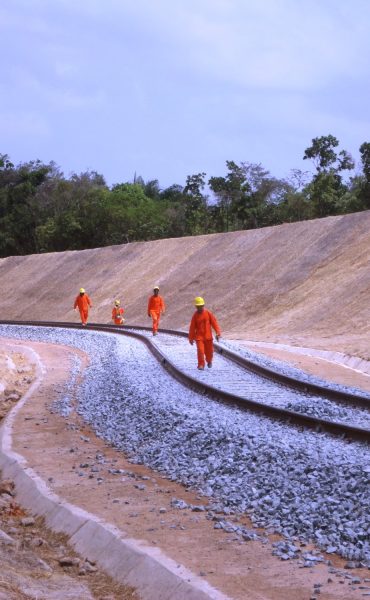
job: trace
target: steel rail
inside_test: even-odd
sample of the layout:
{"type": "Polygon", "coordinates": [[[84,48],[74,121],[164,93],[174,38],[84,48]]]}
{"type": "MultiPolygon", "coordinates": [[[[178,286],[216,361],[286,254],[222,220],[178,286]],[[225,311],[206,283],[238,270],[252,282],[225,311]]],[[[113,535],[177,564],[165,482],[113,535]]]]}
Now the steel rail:
{"type": "MultiPolygon", "coordinates": [[[[34,321],[20,321],[0,320],[0,324],[8,325],[58,328],[96,331],[113,333],[135,338],[143,342],[159,362],[174,378],[187,387],[199,393],[220,401],[238,406],[260,414],[282,420],[290,424],[305,427],[320,433],[330,433],[345,439],[352,439],[370,443],[370,430],[303,414],[240,397],[207,384],[183,372],[166,356],[155,346],[147,336],[143,335],[140,331],[151,331],[149,327],[137,326],[121,327],[108,324],[91,323],[86,326],[80,324],[68,322],[34,321]]],[[[161,329],[165,333],[187,337],[187,333],[161,329]]],[[[226,353],[222,353],[227,358],[226,353]]],[[[323,387],[324,392],[327,389],[323,387]]]]}
{"type": "MultiPolygon", "coordinates": [[[[352,404],[358,407],[362,407],[370,409],[370,398],[361,395],[334,389],[324,385],[303,381],[282,373],[269,367],[261,365],[251,360],[241,356],[229,349],[223,347],[215,341],[214,346],[216,352],[243,368],[252,372],[268,380],[280,383],[297,390],[316,395],[324,396],[329,399],[346,404],[352,404]]],[[[188,333],[181,331],[161,328],[159,332],[179,337],[188,338],[188,333]]],[[[126,325],[124,329],[152,332],[150,327],[131,325],[126,325]]],[[[115,326],[108,324],[100,325],[107,329],[115,326]]],[[[118,331],[121,326],[116,326],[118,331]]]]}
{"type": "MultiPolygon", "coordinates": [[[[253,372],[269,380],[281,383],[287,386],[300,391],[307,392],[313,395],[325,395],[326,398],[334,400],[338,402],[350,403],[370,409],[370,398],[361,395],[334,389],[324,385],[303,381],[282,373],[269,367],[261,365],[247,358],[241,356],[231,350],[220,345],[214,342],[215,351],[243,368],[253,372]]],[[[161,328],[160,332],[187,338],[188,334],[182,331],[161,328]]],[[[150,327],[130,325],[126,328],[147,331],[151,331],[150,327]]],[[[104,326],[109,328],[109,325],[104,326]]]]}

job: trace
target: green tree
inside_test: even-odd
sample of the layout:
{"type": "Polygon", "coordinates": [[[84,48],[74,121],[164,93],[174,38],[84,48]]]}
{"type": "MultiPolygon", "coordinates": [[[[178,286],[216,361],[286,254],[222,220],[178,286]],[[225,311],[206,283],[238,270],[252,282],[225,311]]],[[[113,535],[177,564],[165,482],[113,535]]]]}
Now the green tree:
{"type": "Polygon", "coordinates": [[[338,173],[344,170],[352,170],[354,167],[354,163],[350,154],[344,150],[337,152],[333,149],[338,148],[339,142],[334,136],[330,135],[313,138],[311,146],[306,149],[303,158],[304,160],[311,159],[316,167],[317,173],[327,172],[334,172],[338,173]]]}
{"type": "Polygon", "coordinates": [[[207,198],[203,193],[205,186],[205,181],[206,173],[202,172],[187,177],[185,186],[183,191],[185,207],[185,233],[188,235],[196,235],[206,233],[208,221],[207,216],[207,198]]]}
{"type": "Polygon", "coordinates": [[[214,211],[214,218],[221,217],[222,230],[255,228],[275,222],[276,218],[276,207],[281,201],[288,187],[287,182],[275,178],[259,164],[243,162],[239,165],[232,161],[226,161],[228,171],[226,177],[210,177],[209,184],[218,201],[219,212],[214,211]]]}
{"type": "Polygon", "coordinates": [[[112,244],[126,243],[132,241],[137,241],[157,239],[163,237],[166,229],[165,217],[158,203],[154,200],[145,196],[142,186],[139,184],[132,184],[127,183],[115,185],[112,189],[111,193],[106,199],[105,206],[109,214],[108,220],[107,243],[112,244]]]}
{"type": "Polygon", "coordinates": [[[36,235],[40,251],[59,251],[69,249],[78,249],[89,248],[104,245],[105,240],[104,235],[106,218],[103,201],[104,195],[109,191],[105,183],[103,176],[94,171],[90,171],[79,174],[72,174],[69,180],[64,179],[58,168],[54,167],[50,178],[37,191],[36,198],[43,218],[41,223],[36,230],[36,235]]]}
{"type": "Polygon", "coordinates": [[[41,218],[40,210],[36,198],[37,189],[47,180],[51,169],[50,165],[46,165],[37,160],[22,164],[15,168],[6,155],[1,155],[0,166],[0,228],[1,232],[0,241],[0,256],[30,254],[38,251],[37,239],[35,233],[36,228],[41,218]]]}
{"type": "Polygon", "coordinates": [[[219,213],[219,222],[224,232],[238,227],[237,226],[233,217],[237,218],[242,216],[243,209],[246,205],[249,197],[251,189],[246,177],[245,168],[245,163],[238,165],[233,161],[226,161],[226,165],[228,170],[226,177],[211,177],[208,182],[211,189],[215,195],[218,201],[219,213]]]}
{"type": "Polygon", "coordinates": [[[160,200],[166,223],[167,237],[182,237],[186,235],[186,218],[185,214],[186,206],[186,198],[183,187],[177,184],[173,184],[167,188],[163,189],[160,194],[160,200]]]}
{"type": "Polygon", "coordinates": [[[328,173],[320,173],[316,175],[310,184],[305,188],[305,193],[312,206],[312,216],[315,218],[321,218],[330,215],[338,214],[338,205],[347,189],[342,183],[341,179],[336,173],[330,172],[328,173]]]}
{"type": "Polygon", "coordinates": [[[306,149],[303,158],[313,160],[316,170],[316,174],[305,190],[309,199],[312,204],[313,214],[314,217],[323,217],[329,215],[338,213],[338,206],[340,205],[342,196],[347,192],[347,188],[342,179],[342,172],[354,169],[354,161],[348,152],[344,150],[337,152],[336,149],[340,143],[333,135],[328,135],[312,139],[312,145],[306,149]]]}
{"type": "Polygon", "coordinates": [[[363,175],[359,191],[359,196],[363,209],[370,209],[370,142],[364,142],[360,147],[359,151],[360,151],[362,167],[363,171],[363,175]]]}
{"type": "Polygon", "coordinates": [[[10,160],[8,155],[6,154],[0,154],[0,183],[3,184],[4,178],[4,174],[13,170],[14,170],[14,165],[10,160]]]}

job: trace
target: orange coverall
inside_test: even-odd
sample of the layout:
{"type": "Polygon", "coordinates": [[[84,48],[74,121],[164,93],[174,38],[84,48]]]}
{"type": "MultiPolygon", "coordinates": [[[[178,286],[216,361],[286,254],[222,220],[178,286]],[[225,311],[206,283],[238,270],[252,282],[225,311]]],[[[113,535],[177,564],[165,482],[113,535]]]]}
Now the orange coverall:
{"type": "Polygon", "coordinates": [[[165,312],[165,304],[163,298],[159,295],[155,296],[154,294],[148,299],[148,316],[152,316],[152,324],[153,334],[157,333],[160,320],[160,315],[165,312]]]}
{"type": "Polygon", "coordinates": [[[204,368],[205,364],[205,359],[208,364],[212,363],[213,353],[213,342],[212,327],[215,331],[216,335],[221,336],[221,331],[216,318],[209,310],[205,309],[201,312],[196,311],[193,315],[190,325],[189,332],[189,342],[192,343],[196,340],[198,363],[198,367],[204,368]]]}
{"type": "Polygon", "coordinates": [[[112,310],[112,319],[116,325],[123,325],[123,318],[124,310],[122,307],[118,307],[114,306],[112,310]]]}
{"type": "Polygon", "coordinates": [[[83,295],[79,294],[77,296],[74,303],[74,308],[76,309],[78,307],[80,314],[82,324],[85,325],[87,324],[88,315],[89,307],[93,307],[91,301],[89,297],[85,292],[83,295]]]}

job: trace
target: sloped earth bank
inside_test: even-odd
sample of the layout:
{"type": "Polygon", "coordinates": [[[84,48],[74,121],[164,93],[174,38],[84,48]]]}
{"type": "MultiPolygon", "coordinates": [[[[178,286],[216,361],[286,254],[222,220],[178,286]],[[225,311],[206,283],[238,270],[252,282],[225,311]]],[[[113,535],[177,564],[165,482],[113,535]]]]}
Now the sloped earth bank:
{"type": "Polygon", "coordinates": [[[159,284],[168,307],[162,326],[187,329],[193,310],[192,303],[194,296],[204,296],[207,304],[216,314],[224,334],[229,338],[278,342],[321,349],[334,350],[369,359],[370,235],[370,211],[255,230],[128,244],[88,250],[6,258],[0,260],[0,313],[2,318],[15,319],[79,320],[73,309],[73,301],[80,286],[86,288],[94,304],[90,320],[109,322],[114,298],[121,298],[128,324],[148,324],[147,299],[155,283],[159,284]]]}
{"type": "MultiPolygon", "coordinates": [[[[18,504],[13,482],[2,478],[0,470],[0,600],[23,600],[27,599],[48,600],[74,600],[78,598],[82,600],[139,600],[137,594],[132,590],[116,583],[93,564],[78,555],[68,546],[66,536],[59,534],[55,534],[44,526],[42,519],[33,517],[18,504]]],[[[34,367],[22,353],[22,347],[16,348],[14,344],[10,345],[1,340],[0,351],[0,424],[10,410],[22,397],[34,379],[34,367]]]]}
{"type": "MultiPolygon", "coordinates": [[[[333,564],[320,563],[313,567],[299,568],[297,561],[291,560],[283,561],[272,554],[273,543],[281,539],[276,535],[268,535],[262,529],[256,528],[246,516],[216,513],[214,521],[208,518],[209,499],[162,477],[156,472],[126,460],[124,456],[99,440],[74,411],[66,411],[64,418],[55,412],[56,406],[73,404],[75,392],[71,386],[67,387],[68,402],[64,402],[66,380],[76,381],[75,364],[86,365],[87,359],[83,352],[49,344],[26,342],[37,352],[47,369],[42,386],[35,397],[22,408],[14,424],[14,448],[57,494],[114,524],[131,537],[139,537],[150,546],[158,547],[184,565],[236,600],[284,600],[288,597],[298,600],[352,600],[363,597],[370,589],[370,572],[365,569],[345,569],[345,562],[332,554],[326,556],[333,564]],[[242,537],[234,532],[233,527],[239,526],[249,533],[242,537]],[[227,520],[232,527],[214,527],[227,520]],[[188,507],[181,510],[181,502],[188,507]]],[[[314,557],[318,554],[313,546],[298,543],[299,551],[314,557]]],[[[62,597],[81,598],[98,597],[83,591],[75,595],[62,597]]],[[[45,539],[45,534],[35,530],[34,536],[45,539]]],[[[27,560],[21,556],[21,563],[28,569],[27,560]]],[[[113,593],[112,598],[126,598],[113,593]]]]}

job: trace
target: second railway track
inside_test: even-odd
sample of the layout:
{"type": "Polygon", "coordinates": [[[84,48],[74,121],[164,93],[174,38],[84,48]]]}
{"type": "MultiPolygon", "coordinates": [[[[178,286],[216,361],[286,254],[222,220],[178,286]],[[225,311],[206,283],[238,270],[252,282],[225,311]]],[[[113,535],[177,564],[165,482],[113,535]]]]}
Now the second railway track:
{"type": "Polygon", "coordinates": [[[370,399],[363,396],[332,389],[302,381],[254,363],[246,359],[220,344],[215,348],[219,354],[212,369],[202,372],[196,371],[196,351],[188,343],[186,333],[163,329],[154,339],[149,328],[129,326],[124,328],[111,325],[94,323],[85,328],[73,323],[30,321],[7,321],[1,320],[0,324],[8,325],[50,327],[100,331],[116,333],[134,337],[143,341],[164,367],[177,379],[192,389],[221,401],[236,404],[240,407],[300,426],[337,435],[348,438],[370,442],[370,399]],[[303,411],[313,405],[324,402],[326,412],[333,414],[334,418],[321,418],[303,411]],[[341,419],[335,420],[339,412],[341,419]],[[300,410],[293,410],[296,405],[300,410]]]}

